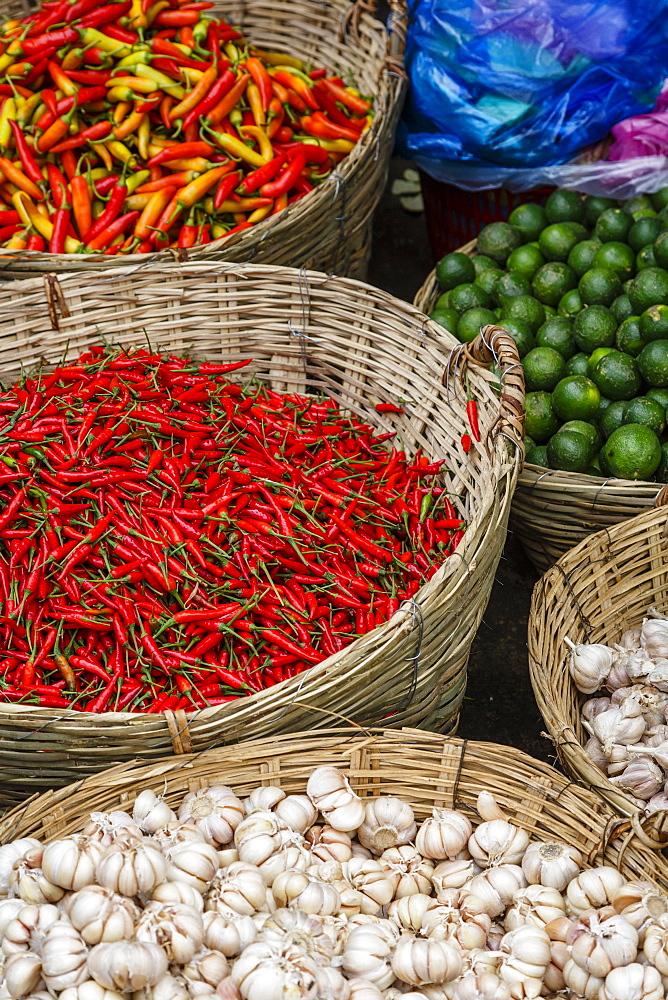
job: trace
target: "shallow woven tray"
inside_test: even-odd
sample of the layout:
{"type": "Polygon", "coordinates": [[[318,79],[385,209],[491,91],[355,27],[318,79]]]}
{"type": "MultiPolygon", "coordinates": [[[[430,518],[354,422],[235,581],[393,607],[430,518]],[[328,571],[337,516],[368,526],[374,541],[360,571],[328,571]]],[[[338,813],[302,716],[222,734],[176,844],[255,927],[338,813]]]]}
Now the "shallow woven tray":
{"type": "MultiPolygon", "coordinates": [[[[543,573],[562,555],[585,538],[602,529],[638,515],[650,508],[668,503],[668,487],[652,482],[623,480],[548,469],[526,462],[519,477],[511,509],[510,526],[521,542],[529,558],[539,573],[543,573]]],[[[414,298],[414,305],[428,315],[434,308],[441,291],[433,270],[414,298]]],[[[475,255],[476,241],[472,241],[458,250],[471,257],[475,255]]]]}
{"type": "MultiPolygon", "coordinates": [[[[564,641],[615,643],[625,630],[639,625],[651,605],[668,614],[668,509],[663,508],[647,512],[587,538],[566,554],[543,576],[534,589],[528,628],[529,666],[532,686],[540,710],[564,769],[592,789],[620,813],[633,816],[638,810],[632,800],[612,784],[591,762],[582,749],[588,735],[581,725],[580,708],[587,697],[578,692],[568,671],[569,651],[564,641]]],[[[664,825],[668,816],[663,816],[657,821],[664,825]]]]}
{"type": "Polygon", "coordinates": [[[367,731],[344,729],[297,734],[279,739],[248,742],[195,755],[159,760],[148,766],[134,764],[110,769],[76,784],[40,796],[6,814],[0,822],[0,843],[28,835],[48,841],[79,831],[92,810],[128,809],[139,791],[149,787],[176,807],[185,793],[217,781],[227,784],[243,797],[259,784],[280,786],[287,792],[303,792],[311,768],[325,764],[342,768],[359,796],[397,795],[411,804],[419,821],[430,815],[433,806],[462,809],[478,822],[474,809],[478,793],[483,789],[491,790],[502,808],[535,839],[558,840],[579,848],[590,866],[604,863],[616,866],[630,879],[642,879],[668,891],[668,867],[656,848],[662,845],[642,829],[641,823],[620,819],[609,806],[587,789],[578,787],[551,767],[513,748],[490,743],[464,741],[429,732],[410,730],[367,731]]]}
{"type": "MultiPolygon", "coordinates": [[[[120,266],[150,268],[179,259],[243,261],[311,268],[364,279],[370,251],[373,214],[383,191],[405,89],[402,62],[407,21],[405,0],[391,0],[390,32],[373,15],[376,0],[216,0],[213,12],[229,20],[258,46],[286,53],[338,72],[346,79],[350,75],[362,92],[374,96],[374,123],[324,184],[277,217],[270,217],[250,230],[200,247],[184,250],[166,250],[156,254],[116,256],[0,251],[0,277],[24,277],[36,273],[77,270],[106,271],[120,266]]],[[[27,13],[35,4],[26,0],[0,0],[0,21],[27,13]]]]}
{"type": "Polygon", "coordinates": [[[70,358],[102,337],[121,346],[147,341],[155,348],[183,351],[214,361],[254,358],[239,380],[260,374],[279,392],[326,392],[347,409],[384,431],[396,430],[403,447],[411,454],[420,446],[431,461],[445,458],[450,468],[443,479],[468,527],[455,554],[390,621],[301,675],[255,695],[197,712],[154,715],[111,713],[99,714],[0,704],[0,803],[19,800],[34,790],[61,785],[121,760],[148,759],[252,738],[349,721],[397,726],[429,721],[433,729],[453,730],[464,693],[469,649],[485,609],[505,539],[508,512],[522,453],[523,385],[514,341],[495,327],[487,327],[487,344],[479,340],[465,349],[410,305],[359,282],[285,268],[187,263],[150,271],[66,275],[62,280],[37,278],[0,286],[0,378],[8,378],[40,361],[54,365],[68,348],[70,358]],[[467,454],[460,443],[466,429],[466,377],[479,406],[482,442],[467,454]],[[507,373],[500,399],[485,368],[495,355],[507,373]],[[375,403],[403,400],[404,414],[377,414],[375,403]]]}

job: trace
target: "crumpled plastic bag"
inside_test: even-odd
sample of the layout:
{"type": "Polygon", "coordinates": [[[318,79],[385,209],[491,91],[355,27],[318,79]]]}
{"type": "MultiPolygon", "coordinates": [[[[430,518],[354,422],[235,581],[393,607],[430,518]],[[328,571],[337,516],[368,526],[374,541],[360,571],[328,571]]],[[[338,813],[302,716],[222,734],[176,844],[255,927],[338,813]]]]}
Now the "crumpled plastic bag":
{"type": "Polygon", "coordinates": [[[480,168],[498,167],[516,169],[559,165],[573,159],[583,148],[602,139],[616,122],[651,109],[668,69],[668,0],[409,0],[410,18],[406,59],[411,86],[398,137],[399,151],[408,158],[480,168]]]}
{"type": "Polygon", "coordinates": [[[668,85],[660,94],[652,111],[648,114],[630,117],[613,126],[611,130],[613,140],[606,157],[608,161],[621,161],[639,157],[663,155],[668,157],[668,85]]]}

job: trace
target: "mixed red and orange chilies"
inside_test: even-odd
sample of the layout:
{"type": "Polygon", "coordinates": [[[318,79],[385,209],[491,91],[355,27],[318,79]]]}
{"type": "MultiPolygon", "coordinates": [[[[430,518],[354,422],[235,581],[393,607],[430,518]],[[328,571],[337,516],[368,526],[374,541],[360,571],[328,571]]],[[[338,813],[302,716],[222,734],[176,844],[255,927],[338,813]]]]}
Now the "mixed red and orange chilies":
{"type": "MultiPolygon", "coordinates": [[[[270,687],[311,667],[387,620],[455,549],[465,529],[437,478],[443,466],[388,446],[393,434],[376,435],[372,427],[344,414],[331,398],[277,394],[256,378],[237,384],[226,375],[250,362],[218,365],[136,350],[126,354],[98,348],[69,365],[23,379],[0,396],[0,700],[96,712],[115,710],[154,712],[216,705],[270,687]]],[[[379,412],[402,411],[396,405],[380,403],[379,412]]]]}
{"type": "Polygon", "coordinates": [[[0,35],[0,247],[54,252],[124,254],[198,245],[250,227],[286,209],[321,183],[353,148],[371,121],[371,104],[341,78],[321,68],[311,69],[291,56],[254,49],[234,28],[208,13],[213,3],[172,0],[46,0],[35,14],[3,24],[0,35]]]}

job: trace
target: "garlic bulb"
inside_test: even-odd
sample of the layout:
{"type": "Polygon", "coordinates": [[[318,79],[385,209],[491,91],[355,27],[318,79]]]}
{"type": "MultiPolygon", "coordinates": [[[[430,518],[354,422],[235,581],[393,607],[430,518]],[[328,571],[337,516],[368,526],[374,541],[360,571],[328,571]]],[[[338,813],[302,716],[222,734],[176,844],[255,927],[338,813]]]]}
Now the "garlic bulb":
{"type": "Polygon", "coordinates": [[[644,931],[643,954],[652,966],[656,967],[662,976],[668,976],[668,922],[664,916],[657,923],[649,922],[644,931]]]}
{"type": "Polygon", "coordinates": [[[329,963],[333,958],[338,942],[338,935],[334,927],[318,917],[293,909],[278,909],[274,914],[269,916],[260,931],[260,939],[276,948],[291,946],[295,947],[307,954],[319,963],[324,962],[329,963]]]}
{"type": "Polygon", "coordinates": [[[173,820],[152,834],[152,839],[157,842],[161,849],[165,852],[176,846],[194,841],[202,842],[206,842],[203,834],[194,823],[183,823],[177,820],[173,820]]]}
{"type": "Polygon", "coordinates": [[[637,627],[625,631],[622,635],[617,645],[623,649],[634,651],[641,645],[641,627],[637,627]]]}
{"type": "Polygon", "coordinates": [[[276,814],[268,811],[255,811],[239,823],[234,835],[234,840],[240,861],[248,863],[259,867],[282,848],[281,833],[286,830],[285,824],[276,814]]]}
{"type": "Polygon", "coordinates": [[[620,708],[613,708],[595,717],[591,723],[583,722],[584,727],[601,742],[604,754],[608,755],[613,744],[634,744],[639,741],[645,730],[645,722],[638,710],[635,716],[627,716],[620,708]]]}
{"type": "Polygon", "coordinates": [[[508,930],[512,930],[523,924],[530,923],[544,929],[554,921],[565,916],[565,902],[560,892],[555,888],[543,885],[531,884],[527,888],[518,890],[513,897],[513,906],[506,912],[505,925],[508,930]]]}
{"type": "Polygon", "coordinates": [[[295,795],[286,796],[275,806],[274,811],[283,824],[293,831],[303,835],[315,824],[317,817],[317,810],[307,795],[295,795]]]}
{"type": "Polygon", "coordinates": [[[186,964],[203,945],[204,931],[201,913],[194,908],[178,903],[164,903],[152,901],[147,903],[135,927],[135,940],[161,945],[170,961],[182,965],[186,964]]]}
{"type": "Polygon", "coordinates": [[[106,990],[98,984],[93,979],[87,979],[77,986],[68,988],[60,993],[59,1000],[122,1000],[122,995],[115,991],[106,990]]]}
{"type": "Polygon", "coordinates": [[[563,968],[563,977],[566,987],[574,993],[589,1000],[598,1000],[600,992],[603,986],[604,980],[594,976],[587,972],[570,958],[565,964],[563,968]]]}
{"type": "Polygon", "coordinates": [[[550,960],[550,940],[545,931],[531,924],[525,924],[507,933],[500,942],[500,950],[504,953],[502,962],[499,968],[499,976],[510,988],[511,998],[538,997],[542,987],[542,980],[550,960]]]}
{"type": "Polygon", "coordinates": [[[481,823],[472,834],[468,842],[468,848],[473,859],[482,867],[505,864],[516,864],[521,862],[529,842],[529,836],[524,830],[503,819],[497,819],[481,823]]]}
{"type": "Polygon", "coordinates": [[[398,882],[395,889],[395,899],[415,893],[430,893],[434,868],[433,862],[422,857],[415,847],[408,845],[403,845],[398,847],[389,848],[382,853],[379,860],[384,868],[398,876],[398,882]]]}
{"type": "Polygon", "coordinates": [[[342,958],[343,971],[350,976],[358,976],[368,980],[381,989],[385,989],[390,986],[395,976],[390,963],[399,939],[399,932],[395,925],[388,921],[383,921],[379,923],[354,927],[347,937],[342,958]]]}
{"type": "Polygon", "coordinates": [[[324,916],[337,913],[341,907],[341,898],[338,891],[333,885],[321,883],[313,877],[303,872],[289,870],[277,876],[272,885],[272,893],[279,907],[294,906],[304,912],[324,916]]]}
{"type": "Polygon", "coordinates": [[[453,994],[453,1000],[510,1000],[510,991],[507,985],[495,973],[487,973],[477,974],[472,972],[464,975],[454,983],[453,994]]]}
{"type": "Polygon", "coordinates": [[[144,833],[150,835],[161,829],[177,818],[175,813],[167,804],[162,797],[156,796],[152,790],[146,788],[135,799],[132,816],[134,820],[144,833]]]}
{"type": "Polygon", "coordinates": [[[452,861],[444,861],[436,866],[431,877],[432,883],[437,892],[447,888],[460,888],[483,870],[472,860],[454,860],[452,861]]]}
{"type": "Polygon", "coordinates": [[[183,971],[184,977],[192,983],[203,983],[215,988],[221,980],[229,974],[229,965],[225,956],[221,953],[207,948],[199,951],[189,961],[185,963],[183,971]]]}
{"type": "Polygon", "coordinates": [[[611,670],[613,662],[613,651],[603,644],[583,644],[577,645],[568,638],[564,639],[571,650],[569,666],[571,676],[578,690],[586,694],[592,694],[600,688],[611,670]]]}
{"type": "Polygon", "coordinates": [[[193,907],[201,912],[203,911],[204,903],[203,898],[200,892],[188,883],[181,881],[166,881],[161,883],[153,889],[150,899],[160,902],[172,902],[181,903],[193,907]]]}
{"type": "Polygon", "coordinates": [[[244,802],[244,814],[247,816],[257,811],[269,811],[274,810],[279,803],[286,798],[286,793],[278,787],[274,786],[259,786],[252,790],[248,797],[244,802]]]}
{"type": "Polygon", "coordinates": [[[414,840],[417,830],[414,814],[411,807],[397,798],[389,796],[382,796],[365,803],[364,820],[357,832],[358,840],[375,855],[379,855],[389,848],[406,844],[414,840]]]}
{"type": "Polygon", "coordinates": [[[345,979],[341,973],[337,968],[330,966],[317,966],[316,973],[316,987],[318,1000],[349,1000],[350,994],[350,988],[349,981],[345,979]]]}
{"type": "Polygon", "coordinates": [[[536,842],[529,844],[522,859],[522,869],[527,880],[531,884],[539,884],[563,891],[567,885],[579,872],[583,863],[582,855],[576,848],[557,842],[536,842]]]}
{"type": "Polygon", "coordinates": [[[0,898],[7,896],[9,888],[9,875],[15,862],[26,855],[30,851],[41,846],[40,842],[33,838],[21,838],[0,846],[0,898]]]}
{"type": "Polygon", "coordinates": [[[167,860],[166,871],[167,881],[184,882],[191,886],[203,895],[206,893],[211,881],[218,870],[218,855],[214,846],[204,841],[190,840],[176,845],[165,850],[167,860]]]}
{"type": "Polygon", "coordinates": [[[432,812],[432,817],[424,821],[419,828],[415,841],[416,848],[423,857],[438,860],[448,859],[452,860],[467,844],[472,832],[472,826],[468,818],[458,811],[443,809],[435,807],[432,812]]]}
{"type": "MultiPolygon", "coordinates": [[[[306,846],[313,862],[319,861],[326,862],[331,861],[344,862],[350,860],[353,855],[352,841],[349,835],[344,832],[335,830],[330,826],[325,825],[321,826],[313,826],[305,835],[306,846]]],[[[359,851],[364,852],[363,856],[371,857],[371,852],[360,846],[359,851]]]]}
{"type": "Polygon", "coordinates": [[[49,902],[56,902],[64,896],[64,891],[61,887],[54,884],[46,875],[41,866],[43,854],[42,846],[27,851],[24,855],[15,861],[8,877],[9,894],[13,897],[17,896],[25,902],[37,905],[49,902]]]}
{"type": "Polygon", "coordinates": [[[42,976],[49,991],[57,993],[69,987],[77,986],[88,978],[87,965],[87,948],[79,932],[67,921],[61,920],[52,924],[46,932],[41,950],[42,976]]]}
{"type": "Polygon", "coordinates": [[[602,907],[610,904],[616,892],[625,882],[624,876],[616,869],[609,866],[600,866],[595,869],[591,869],[583,871],[569,883],[566,891],[567,899],[567,909],[576,916],[591,908],[602,907]]]}
{"type": "Polygon", "coordinates": [[[193,822],[208,842],[216,846],[231,843],[234,832],[244,816],[244,806],[231,789],[223,785],[213,785],[196,792],[187,793],[178,811],[178,818],[183,822],[193,822]]]}
{"type": "Polygon", "coordinates": [[[668,921],[668,896],[649,883],[638,881],[633,881],[624,884],[616,891],[612,898],[612,905],[617,913],[621,914],[636,930],[639,935],[639,945],[642,946],[647,928],[656,921],[668,921]]]}
{"type": "Polygon", "coordinates": [[[425,984],[450,982],[460,974],[462,965],[459,949],[447,941],[407,937],[400,940],[391,958],[392,971],[401,982],[417,986],[425,984]]]}
{"type": "Polygon", "coordinates": [[[130,838],[136,838],[139,842],[142,838],[142,831],[127,812],[120,810],[115,810],[108,813],[100,812],[91,813],[89,821],[84,828],[82,833],[106,847],[110,846],[121,836],[126,842],[130,838]]]}
{"type": "Polygon", "coordinates": [[[543,981],[545,989],[550,992],[557,992],[565,989],[565,982],[563,974],[563,970],[567,962],[570,958],[568,946],[562,941],[551,941],[550,950],[550,961],[546,969],[543,981]]]}
{"type": "Polygon", "coordinates": [[[396,874],[388,870],[377,861],[355,858],[340,865],[343,883],[351,886],[361,894],[361,912],[367,914],[374,914],[379,912],[382,907],[387,905],[392,901],[396,886],[399,880],[396,874]]]}
{"type": "Polygon", "coordinates": [[[634,927],[612,907],[608,906],[598,910],[587,910],[572,924],[567,934],[566,942],[570,947],[571,956],[575,962],[592,975],[603,978],[614,968],[623,965],[627,965],[635,959],[638,949],[638,933],[634,927]]]}
{"type": "Polygon", "coordinates": [[[188,988],[188,984],[184,976],[175,974],[173,975],[166,973],[155,985],[147,986],[133,993],[133,1000],[190,1000],[191,992],[188,988]]]}
{"type": "Polygon", "coordinates": [[[131,900],[102,886],[89,885],[67,898],[64,904],[64,909],[73,927],[79,931],[84,941],[89,945],[126,939],[133,935],[135,921],[139,915],[138,909],[131,900]]]}
{"type": "Polygon", "coordinates": [[[627,656],[625,665],[627,674],[633,683],[644,683],[655,667],[655,662],[649,655],[646,650],[641,648],[627,656]]]}
{"type": "Polygon", "coordinates": [[[658,691],[651,684],[635,685],[621,688],[612,694],[611,707],[622,707],[627,713],[631,706],[636,706],[645,720],[646,726],[653,726],[663,724],[665,717],[665,710],[668,705],[668,694],[658,691]]]}
{"type": "MultiPolygon", "coordinates": [[[[597,716],[613,707],[613,701],[608,697],[597,697],[588,700],[582,705],[581,714],[583,719],[590,721],[597,716]]],[[[619,705],[616,701],[614,704],[619,705]]]]}
{"type": "Polygon", "coordinates": [[[324,766],[313,769],[307,783],[307,794],[315,806],[322,814],[330,826],[337,830],[348,833],[357,830],[363,823],[365,814],[364,805],[361,800],[352,790],[346,777],[337,767],[324,766]]]}
{"type": "Polygon", "coordinates": [[[583,748],[585,753],[589,759],[599,770],[602,774],[607,775],[607,769],[608,761],[603,749],[601,742],[595,736],[591,736],[585,743],[583,748]]]}
{"type": "Polygon", "coordinates": [[[632,963],[626,966],[613,969],[608,975],[599,993],[600,1000],[663,1000],[664,990],[661,975],[657,969],[637,963],[632,963]]]}
{"type": "Polygon", "coordinates": [[[26,904],[20,899],[15,898],[13,899],[5,899],[0,902],[0,938],[4,938],[7,926],[15,919],[26,904]]]}
{"type": "Polygon", "coordinates": [[[401,928],[415,932],[422,931],[424,917],[433,906],[435,902],[433,897],[424,893],[416,893],[392,901],[387,908],[387,917],[401,928]]]}
{"type": "Polygon", "coordinates": [[[238,989],[231,976],[228,976],[217,985],[216,992],[216,997],[220,1000],[242,1000],[241,994],[238,989]]]}
{"type": "Polygon", "coordinates": [[[136,941],[120,941],[122,942],[100,943],[93,948],[88,957],[88,970],[92,978],[103,988],[120,992],[135,991],[154,985],[166,974],[168,965],[167,957],[163,949],[156,944],[136,941]]]}
{"type": "Polygon", "coordinates": [[[460,890],[453,889],[443,891],[436,900],[432,900],[422,918],[421,933],[429,939],[445,940],[454,943],[466,952],[485,947],[492,923],[491,918],[486,911],[484,901],[464,889],[460,890]]]}
{"type": "Polygon", "coordinates": [[[354,977],[348,980],[349,988],[349,1000],[383,1000],[386,994],[377,986],[366,979],[361,977],[354,977]]]}
{"type": "Polygon", "coordinates": [[[496,867],[490,867],[469,881],[464,887],[483,901],[486,910],[492,918],[500,915],[512,901],[517,891],[526,887],[526,881],[522,869],[515,865],[504,864],[496,867]]]}
{"type": "Polygon", "coordinates": [[[52,843],[45,848],[42,858],[42,868],[47,878],[53,883],[63,888],[76,891],[93,882],[96,866],[105,848],[100,843],[82,835],[72,835],[52,843]]]}
{"type": "Polygon", "coordinates": [[[207,948],[220,952],[229,958],[235,957],[257,939],[257,929],[253,920],[250,916],[243,916],[232,910],[227,910],[222,907],[218,910],[210,910],[203,914],[204,943],[207,948]]]}
{"type": "Polygon", "coordinates": [[[647,652],[650,657],[668,657],[668,621],[654,618],[645,618],[640,631],[640,644],[647,652]]]}
{"type": "Polygon", "coordinates": [[[612,693],[622,687],[630,685],[633,681],[628,672],[627,667],[632,653],[618,645],[615,648],[615,653],[613,657],[613,664],[604,684],[604,688],[608,691],[612,693]]]}
{"type": "Polygon", "coordinates": [[[257,942],[248,947],[236,961],[232,970],[231,977],[245,1000],[288,1000],[288,998],[315,997],[317,965],[311,958],[298,949],[291,946],[278,950],[263,942],[257,942]]]}
{"type": "Polygon", "coordinates": [[[264,907],[267,899],[267,888],[262,874],[257,867],[241,862],[237,862],[219,874],[213,881],[205,898],[205,911],[217,909],[221,906],[234,911],[241,915],[250,915],[264,907]]]}
{"type": "Polygon", "coordinates": [[[166,877],[167,865],[164,855],[150,840],[143,838],[129,846],[117,841],[108,847],[99,859],[96,866],[96,877],[100,885],[104,886],[124,896],[133,897],[140,892],[150,892],[166,877]]]}
{"type": "MultiPolygon", "coordinates": [[[[661,768],[647,759],[636,759],[629,762],[620,775],[609,778],[611,783],[633,795],[636,799],[648,800],[663,788],[664,776],[661,768]]],[[[648,748],[648,752],[652,754],[652,748],[648,748]]]]}
{"type": "Polygon", "coordinates": [[[11,955],[6,961],[4,967],[4,986],[10,997],[18,999],[30,994],[44,984],[42,980],[42,966],[40,956],[28,951],[11,955]]]}

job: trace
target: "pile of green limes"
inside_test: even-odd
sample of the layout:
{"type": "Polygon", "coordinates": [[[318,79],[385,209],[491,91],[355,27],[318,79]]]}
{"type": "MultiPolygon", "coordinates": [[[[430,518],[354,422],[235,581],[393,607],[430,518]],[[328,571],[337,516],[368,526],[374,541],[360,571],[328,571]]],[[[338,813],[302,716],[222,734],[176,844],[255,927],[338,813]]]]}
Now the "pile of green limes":
{"type": "Polygon", "coordinates": [[[431,316],[463,342],[471,341],[485,324],[499,324],[515,338],[523,364],[526,384],[526,431],[527,461],[542,467],[629,479],[668,481],[668,186],[654,195],[634,197],[623,203],[560,189],[553,192],[543,206],[528,203],[515,208],[507,221],[486,225],[478,236],[476,257],[451,252],[438,263],[436,273],[442,292],[431,316]]]}

